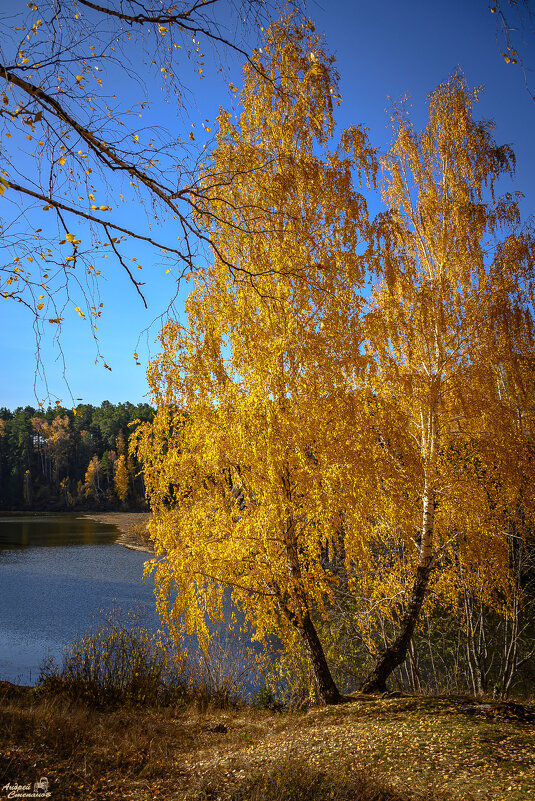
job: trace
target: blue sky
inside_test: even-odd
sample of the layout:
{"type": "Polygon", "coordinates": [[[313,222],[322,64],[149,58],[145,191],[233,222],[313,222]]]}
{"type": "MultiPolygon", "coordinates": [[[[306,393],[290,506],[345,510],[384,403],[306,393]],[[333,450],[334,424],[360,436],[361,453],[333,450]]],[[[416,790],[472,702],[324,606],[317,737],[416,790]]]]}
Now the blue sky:
{"type": "MultiPolygon", "coordinates": [[[[526,195],[521,206],[524,217],[535,214],[535,103],[526,90],[519,67],[506,65],[500,53],[504,48],[486,0],[412,0],[404,4],[396,0],[382,0],[378,3],[338,0],[327,3],[308,2],[307,9],[319,30],[325,33],[329,48],[336,56],[343,102],[336,115],[340,128],[357,123],[366,123],[373,143],[384,150],[390,141],[388,118],[389,97],[393,100],[409,94],[414,124],[419,129],[426,121],[426,96],[455,69],[462,69],[470,85],[484,85],[485,91],[476,109],[476,116],[496,119],[496,142],[511,144],[517,156],[517,173],[514,181],[502,186],[503,191],[518,190],[526,195]]],[[[138,257],[143,266],[149,310],[144,309],[126,275],[109,261],[102,264],[101,295],[105,312],[98,322],[99,346],[112,371],[94,363],[96,351],[86,328],[74,313],[66,319],[62,337],[67,379],[73,398],[98,405],[104,400],[140,402],[148,400],[145,370],[148,358],[158,352],[158,321],[143,335],[143,331],[164,312],[176,285],[172,271],[166,274],[165,267],[148,263],[149,253],[139,248],[138,257]],[[138,352],[141,366],[136,366],[133,353],[138,352]]],[[[38,377],[35,390],[35,343],[30,317],[20,306],[9,308],[3,302],[0,323],[4,376],[0,390],[0,407],[35,405],[45,394],[44,386],[38,377]]],[[[224,87],[209,70],[207,79],[191,78],[193,93],[188,101],[198,131],[202,120],[209,119],[213,124],[219,105],[227,103],[224,87]]],[[[61,361],[53,342],[44,342],[42,352],[52,399],[60,398],[64,405],[71,405],[71,397],[63,380],[61,361]]],[[[188,135],[192,122],[180,123],[166,108],[155,103],[152,121],[160,122],[188,135]]],[[[127,212],[132,223],[147,225],[143,211],[130,204],[127,212]]],[[[535,67],[532,35],[522,51],[526,61],[535,67]]],[[[239,62],[230,65],[230,78],[240,87],[239,62]]],[[[185,284],[174,306],[179,315],[187,289],[185,284]]],[[[152,230],[158,232],[157,222],[152,230]]]]}

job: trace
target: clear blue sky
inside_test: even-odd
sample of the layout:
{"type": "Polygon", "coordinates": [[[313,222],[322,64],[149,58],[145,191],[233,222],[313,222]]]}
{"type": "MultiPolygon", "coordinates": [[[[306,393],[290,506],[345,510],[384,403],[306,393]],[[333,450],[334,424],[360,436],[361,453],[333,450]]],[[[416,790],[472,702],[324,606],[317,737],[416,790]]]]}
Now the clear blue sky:
{"type": "MultiPolygon", "coordinates": [[[[354,123],[366,123],[373,143],[383,149],[389,144],[388,101],[406,94],[411,98],[413,122],[420,128],[426,121],[426,95],[458,67],[462,69],[470,85],[485,85],[485,92],[475,110],[478,117],[495,118],[497,143],[511,143],[517,157],[517,174],[513,183],[502,187],[504,191],[517,189],[527,195],[521,206],[525,217],[535,213],[535,101],[528,96],[519,67],[506,65],[500,54],[504,44],[497,38],[496,21],[484,0],[412,0],[404,4],[396,0],[381,0],[377,3],[343,0],[332,0],[328,3],[310,2],[306,6],[318,29],[325,32],[330,50],[336,55],[343,101],[336,115],[341,128],[354,123]]],[[[147,282],[148,312],[144,308],[120,267],[105,262],[106,279],[100,284],[105,313],[99,322],[99,347],[113,372],[94,365],[95,351],[85,326],[74,315],[66,320],[62,337],[69,384],[73,397],[91,403],[130,401],[135,403],[147,400],[145,369],[148,357],[158,352],[157,323],[138,341],[139,336],[165,308],[174,291],[173,274],[145,262],[143,274],[147,282]],[[135,366],[133,351],[139,352],[141,366],[135,366]]],[[[35,345],[30,317],[20,306],[12,309],[2,302],[0,317],[3,371],[0,393],[0,406],[36,405],[35,386],[35,345]]],[[[225,104],[225,89],[210,77],[194,85],[193,119],[215,118],[219,103],[225,104]]],[[[44,344],[43,354],[50,392],[68,406],[71,401],[53,343],[44,344]]],[[[535,67],[532,36],[523,51],[526,61],[535,67]]],[[[144,219],[133,206],[129,211],[133,222],[144,219]]],[[[185,286],[175,305],[180,314],[186,290],[185,286]]],[[[239,67],[230,77],[240,86],[239,67]]],[[[43,398],[43,384],[38,382],[37,395],[43,398]]],[[[184,129],[186,133],[192,128],[188,122],[184,129]]],[[[139,258],[141,262],[145,255],[141,248],[139,258]]]]}

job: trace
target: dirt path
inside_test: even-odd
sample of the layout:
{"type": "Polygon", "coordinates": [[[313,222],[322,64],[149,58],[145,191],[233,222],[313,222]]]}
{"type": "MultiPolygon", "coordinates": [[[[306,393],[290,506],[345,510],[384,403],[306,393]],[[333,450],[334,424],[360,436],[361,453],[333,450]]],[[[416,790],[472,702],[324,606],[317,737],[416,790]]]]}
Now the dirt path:
{"type": "Polygon", "coordinates": [[[149,512],[102,512],[104,513],[87,514],[79,515],[79,517],[93,520],[111,525],[116,526],[120,532],[117,543],[125,547],[149,553],[154,552],[146,532],[146,526],[152,516],[149,512]]]}

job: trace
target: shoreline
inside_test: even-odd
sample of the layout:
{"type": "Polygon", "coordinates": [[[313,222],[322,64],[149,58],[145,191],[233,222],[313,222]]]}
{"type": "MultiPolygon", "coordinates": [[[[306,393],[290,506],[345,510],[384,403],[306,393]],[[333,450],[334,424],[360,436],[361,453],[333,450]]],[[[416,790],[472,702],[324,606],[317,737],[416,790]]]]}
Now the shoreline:
{"type": "Polygon", "coordinates": [[[153,554],[155,553],[148,541],[148,535],[144,536],[147,524],[151,518],[151,512],[103,512],[101,513],[86,513],[76,516],[81,519],[89,519],[105,524],[114,526],[118,529],[119,533],[116,544],[135,550],[153,554]]]}

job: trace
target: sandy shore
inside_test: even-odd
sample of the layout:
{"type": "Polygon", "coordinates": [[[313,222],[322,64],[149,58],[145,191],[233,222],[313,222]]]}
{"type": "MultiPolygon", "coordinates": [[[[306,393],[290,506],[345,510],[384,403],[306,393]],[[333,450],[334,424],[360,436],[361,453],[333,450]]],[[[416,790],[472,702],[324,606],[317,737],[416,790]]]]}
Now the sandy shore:
{"type": "Polygon", "coordinates": [[[150,553],[154,552],[150,544],[144,536],[145,527],[151,517],[150,512],[103,512],[105,513],[87,514],[79,515],[79,517],[93,520],[115,526],[119,530],[120,534],[117,543],[125,547],[150,553]]]}

